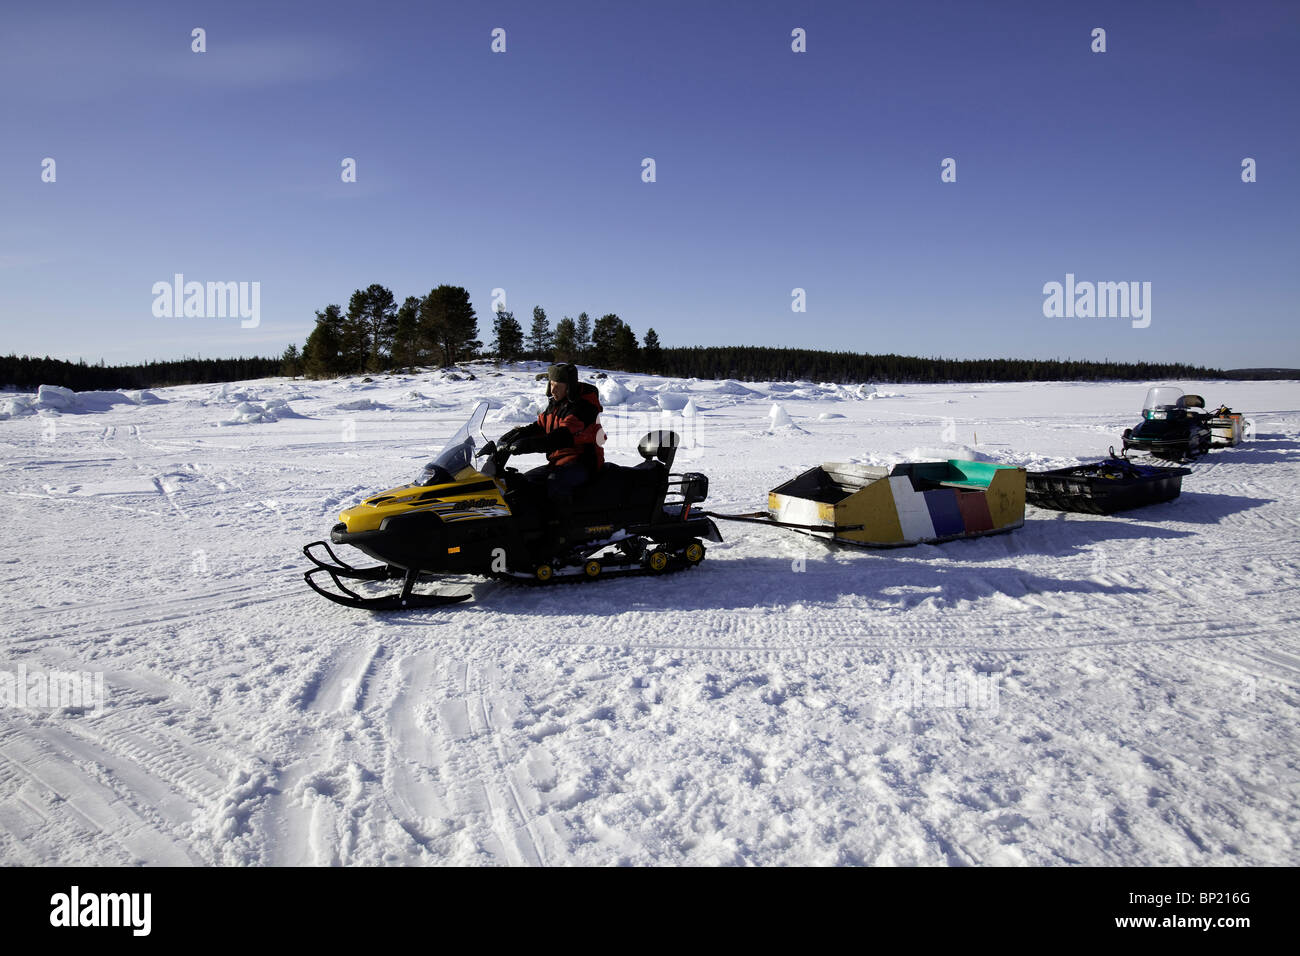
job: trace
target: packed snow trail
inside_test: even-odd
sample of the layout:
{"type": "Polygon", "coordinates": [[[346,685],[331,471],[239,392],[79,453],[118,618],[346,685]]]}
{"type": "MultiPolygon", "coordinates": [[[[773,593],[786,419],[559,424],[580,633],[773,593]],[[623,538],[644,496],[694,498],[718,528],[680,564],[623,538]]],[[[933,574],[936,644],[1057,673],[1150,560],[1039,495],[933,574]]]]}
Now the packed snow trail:
{"type": "MultiPolygon", "coordinates": [[[[1300,577],[1300,389],[1296,383],[1175,383],[1253,418],[1254,440],[1195,463],[1178,500],[1111,518],[1028,509],[1024,528],[1001,536],[887,551],[837,550],[807,536],[729,523],[701,567],[671,576],[531,588],[477,581],[470,605],[377,616],[331,605],[305,588],[300,545],[325,535],[341,507],[410,479],[483,397],[495,401],[489,435],[536,412],[534,370],[474,366],[475,380],[438,373],[322,383],[280,380],[155,390],[151,400],[8,401],[0,421],[0,518],[21,533],[0,557],[0,674],[102,673],[103,708],[0,707],[0,863],[207,864],[1296,864],[1300,577]]],[[[639,434],[665,424],[688,436],[675,466],[710,476],[710,510],[761,508],[768,489],[822,460],[974,457],[1044,469],[1099,458],[1137,418],[1146,384],[832,385],[685,381],[618,375],[603,381],[610,460],[632,463],[639,434]]]]}

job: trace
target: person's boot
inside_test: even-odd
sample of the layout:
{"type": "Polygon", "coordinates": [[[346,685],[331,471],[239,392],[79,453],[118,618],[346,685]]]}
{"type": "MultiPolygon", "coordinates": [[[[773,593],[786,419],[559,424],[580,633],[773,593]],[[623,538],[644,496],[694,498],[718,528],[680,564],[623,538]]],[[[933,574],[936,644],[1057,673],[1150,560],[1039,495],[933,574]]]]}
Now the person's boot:
{"type": "Polygon", "coordinates": [[[562,554],[567,550],[570,527],[573,523],[572,498],[556,496],[551,499],[551,513],[547,521],[547,529],[548,541],[554,554],[558,556],[562,554]]]}
{"type": "Polygon", "coordinates": [[[546,523],[545,529],[548,548],[553,556],[560,556],[564,551],[567,543],[562,523],[554,518],[549,518],[546,523]]]}

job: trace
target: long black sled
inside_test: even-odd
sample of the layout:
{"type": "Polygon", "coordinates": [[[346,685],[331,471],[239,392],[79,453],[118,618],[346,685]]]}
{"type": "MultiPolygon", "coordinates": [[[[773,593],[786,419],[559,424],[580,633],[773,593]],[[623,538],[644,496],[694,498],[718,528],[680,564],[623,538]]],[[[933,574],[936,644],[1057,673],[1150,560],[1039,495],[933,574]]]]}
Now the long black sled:
{"type": "Polygon", "coordinates": [[[1136,463],[1114,455],[1112,450],[1112,457],[1103,461],[1044,472],[1027,472],[1026,499],[1028,503],[1046,509],[1095,514],[1109,514],[1176,499],[1180,495],[1182,477],[1192,473],[1191,469],[1180,467],[1158,467],[1136,463]]]}

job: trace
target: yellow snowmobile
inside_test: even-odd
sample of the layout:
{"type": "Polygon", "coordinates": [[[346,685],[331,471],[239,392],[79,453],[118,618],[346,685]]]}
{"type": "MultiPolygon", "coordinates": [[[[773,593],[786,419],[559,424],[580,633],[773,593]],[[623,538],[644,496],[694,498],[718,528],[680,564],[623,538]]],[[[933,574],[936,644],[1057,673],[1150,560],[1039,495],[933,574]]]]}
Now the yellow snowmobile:
{"type": "Polygon", "coordinates": [[[411,483],[375,495],[341,512],[328,541],[308,543],[302,551],[316,566],[305,573],[305,580],[316,592],[344,606],[381,610],[444,606],[471,596],[415,593],[416,582],[469,574],[543,584],[566,579],[590,579],[635,574],[658,574],[690,567],[704,560],[704,540],[722,541],[711,519],[690,514],[693,505],[706,499],[709,479],[700,473],[670,473],[679,442],[676,432],[650,431],[637,446],[644,461],[631,468],[608,463],[576,494],[558,555],[547,525],[548,511],[544,489],[507,464],[511,453],[481,435],[489,404],[481,403],[462,427],[411,483]],[[400,594],[366,596],[348,587],[343,580],[378,582],[401,579],[400,594]],[[329,544],[352,546],[382,564],[363,568],[345,563],[329,544]],[[330,591],[314,578],[325,574],[339,590],[330,591]]]}

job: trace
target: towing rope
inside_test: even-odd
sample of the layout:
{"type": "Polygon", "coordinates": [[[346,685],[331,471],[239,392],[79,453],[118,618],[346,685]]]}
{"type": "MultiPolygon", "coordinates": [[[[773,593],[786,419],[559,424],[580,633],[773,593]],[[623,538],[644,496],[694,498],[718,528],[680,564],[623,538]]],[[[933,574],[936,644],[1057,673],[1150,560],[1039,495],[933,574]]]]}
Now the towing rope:
{"type": "Polygon", "coordinates": [[[713,512],[697,512],[698,516],[734,521],[757,523],[796,530],[835,533],[864,530],[865,525],[819,525],[799,524],[779,521],[770,517],[766,512],[755,512],[730,515],[713,512]]]}

